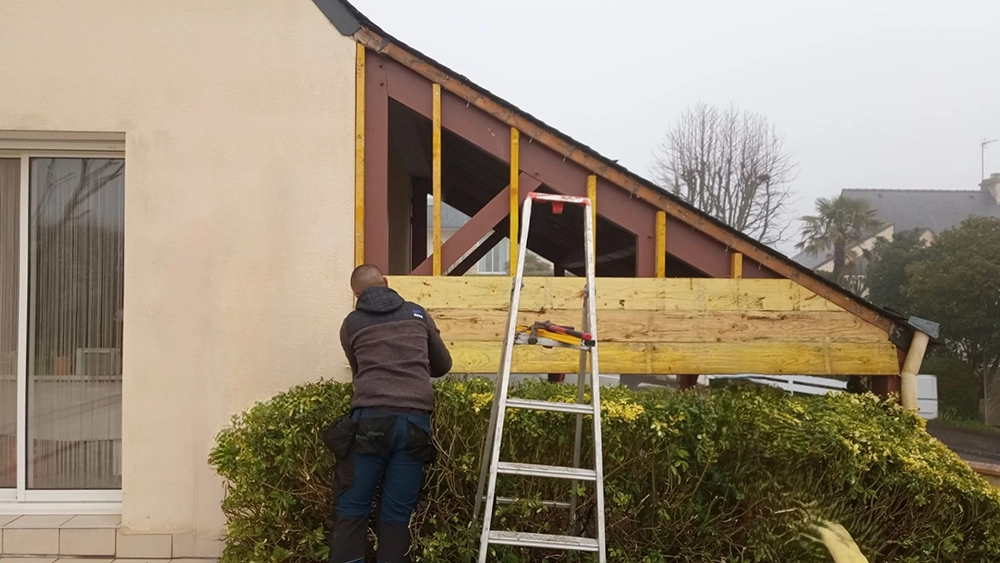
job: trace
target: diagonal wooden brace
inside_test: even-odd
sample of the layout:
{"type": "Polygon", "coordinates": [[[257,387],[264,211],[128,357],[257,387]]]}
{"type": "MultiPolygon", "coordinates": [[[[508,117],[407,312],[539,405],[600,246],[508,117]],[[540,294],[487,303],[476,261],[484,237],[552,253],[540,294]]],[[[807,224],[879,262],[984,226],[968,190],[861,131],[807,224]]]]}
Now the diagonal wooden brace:
{"type": "MultiPolygon", "coordinates": [[[[510,215],[510,186],[508,185],[489,202],[452,236],[442,244],[442,271],[446,271],[459,260],[492,230],[506,217],[510,215]]],[[[520,176],[520,185],[519,198],[521,203],[531,193],[538,189],[541,184],[538,180],[522,172],[520,176]]],[[[413,270],[412,275],[421,275],[428,276],[432,274],[433,256],[429,256],[418,266],[413,270]]]]}

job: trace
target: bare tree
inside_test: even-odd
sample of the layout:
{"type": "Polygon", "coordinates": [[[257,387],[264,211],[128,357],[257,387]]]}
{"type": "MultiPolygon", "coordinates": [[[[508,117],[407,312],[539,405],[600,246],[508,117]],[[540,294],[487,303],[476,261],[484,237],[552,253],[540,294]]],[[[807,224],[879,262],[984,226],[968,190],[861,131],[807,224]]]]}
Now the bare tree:
{"type": "Polygon", "coordinates": [[[773,245],[786,239],[786,232],[790,224],[785,218],[791,194],[790,185],[796,165],[784,149],[783,140],[774,127],[762,115],[740,110],[734,106],[723,109],[700,103],[686,111],[668,133],[656,152],[653,168],[655,180],[663,187],[703,211],[764,243],[773,245]]]}

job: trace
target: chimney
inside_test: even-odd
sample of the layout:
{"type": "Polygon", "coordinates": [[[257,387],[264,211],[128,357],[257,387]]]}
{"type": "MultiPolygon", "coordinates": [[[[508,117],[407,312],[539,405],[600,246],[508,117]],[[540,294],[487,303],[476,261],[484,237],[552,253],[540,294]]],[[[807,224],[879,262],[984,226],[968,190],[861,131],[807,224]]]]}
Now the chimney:
{"type": "Polygon", "coordinates": [[[1000,203],[1000,173],[993,173],[989,178],[984,180],[980,185],[982,190],[990,194],[999,205],[1000,203]]]}

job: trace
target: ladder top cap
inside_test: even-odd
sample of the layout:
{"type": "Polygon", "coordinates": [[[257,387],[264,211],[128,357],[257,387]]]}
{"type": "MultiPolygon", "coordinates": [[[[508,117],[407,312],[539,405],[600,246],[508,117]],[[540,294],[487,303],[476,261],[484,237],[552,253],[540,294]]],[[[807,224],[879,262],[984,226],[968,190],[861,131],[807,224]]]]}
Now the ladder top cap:
{"type": "Polygon", "coordinates": [[[587,206],[591,205],[590,199],[586,197],[570,196],[555,194],[551,194],[536,192],[532,192],[527,195],[532,200],[549,202],[568,203],[572,203],[587,206]]]}

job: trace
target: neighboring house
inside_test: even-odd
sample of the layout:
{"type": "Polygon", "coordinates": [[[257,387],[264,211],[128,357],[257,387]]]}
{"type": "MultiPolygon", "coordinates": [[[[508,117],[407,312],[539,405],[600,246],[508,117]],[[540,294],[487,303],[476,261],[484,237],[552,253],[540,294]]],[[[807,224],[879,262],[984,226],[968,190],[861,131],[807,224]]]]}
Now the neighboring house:
{"type": "MultiPolygon", "coordinates": [[[[508,266],[510,254],[509,238],[503,238],[467,271],[464,275],[508,275],[508,266]]],[[[445,242],[470,220],[470,217],[444,202],[441,207],[442,235],[442,243],[445,242]]],[[[427,256],[431,256],[433,247],[433,213],[432,200],[428,197],[426,220],[428,225],[426,242],[427,256]]],[[[466,253],[458,262],[462,261],[469,253],[466,253]]]]}
{"type": "MultiPolygon", "coordinates": [[[[32,544],[39,550],[15,555],[144,559],[213,557],[221,551],[223,484],[207,462],[217,434],[236,413],[306,380],[351,378],[337,335],[354,302],[348,275],[360,261],[379,265],[402,293],[435,313],[459,374],[494,372],[512,285],[496,276],[433,276],[427,250],[429,178],[441,178],[442,201],[465,216],[441,218],[448,244],[438,250],[446,273],[500,272],[509,252],[512,176],[522,199],[537,191],[593,197],[594,207],[537,205],[532,212],[530,249],[553,265],[552,279],[529,279],[521,290],[525,313],[578,323],[584,271],[584,213],[596,216],[596,266],[602,370],[620,374],[678,375],[688,381],[702,374],[870,375],[883,395],[912,384],[900,375],[902,357],[919,363],[922,347],[909,345],[918,332],[900,315],[878,308],[695,208],[388,35],[342,0],[160,1],[7,0],[0,2],[0,67],[7,79],[0,88],[0,515],[51,515],[2,530],[3,557],[32,544]]],[[[573,372],[580,357],[536,348],[513,354],[518,373],[573,372]]],[[[563,48],[539,44],[555,58],[563,48]]]]}
{"type": "MultiPolygon", "coordinates": [[[[979,216],[1000,218],[1000,174],[995,174],[982,182],[979,190],[920,190],[898,189],[843,189],[841,196],[867,201],[885,226],[849,252],[852,262],[848,267],[847,275],[863,276],[867,268],[867,261],[863,253],[872,249],[878,239],[892,240],[895,233],[917,231],[925,242],[929,243],[944,230],[957,226],[968,217],[979,216]]],[[[818,255],[803,252],[792,258],[797,262],[815,271],[833,272],[833,257],[831,252],[818,255]]]]}

